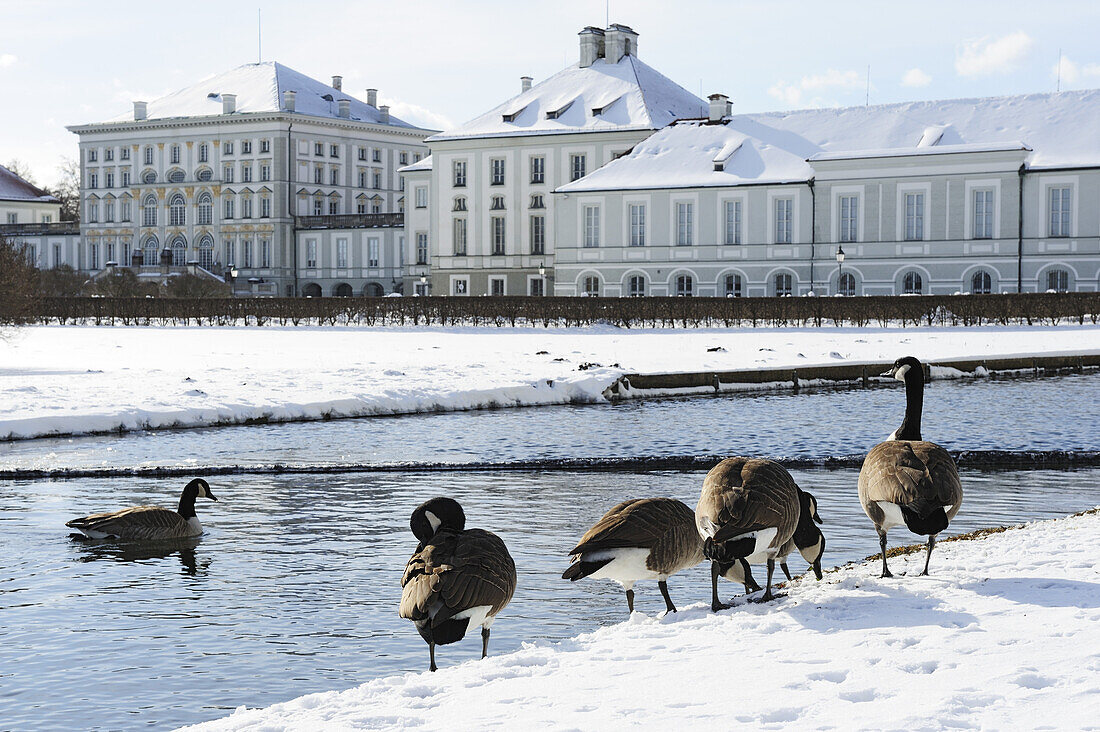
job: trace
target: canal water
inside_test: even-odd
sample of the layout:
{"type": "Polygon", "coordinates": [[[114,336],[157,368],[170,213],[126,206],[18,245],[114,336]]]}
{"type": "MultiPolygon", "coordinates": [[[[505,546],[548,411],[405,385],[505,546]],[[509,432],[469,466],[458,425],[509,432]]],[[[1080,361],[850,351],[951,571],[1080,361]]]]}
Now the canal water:
{"type": "MultiPolygon", "coordinates": [[[[703,471],[599,472],[531,471],[417,472],[386,473],[218,476],[210,481],[221,501],[197,506],[208,532],[198,540],[157,546],[83,542],[68,538],[65,520],[94,511],[145,503],[173,505],[185,480],[118,476],[62,480],[19,479],[0,481],[0,529],[5,539],[0,558],[0,727],[7,729],[163,729],[224,716],[240,705],[264,706],[310,692],[351,687],[380,676],[426,669],[427,649],[409,622],[397,618],[401,571],[416,541],[407,528],[411,508],[431,495],[452,495],[464,505],[471,526],[490,529],[503,537],[517,563],[520,587],[494,626],[490,653],[504,653],[525,642],[550,643],[626,618],[622,589],[606,581],[563,582],[568,548],[607,508],[626,497],[667,495],[695,505],[703,471]]],[[[738,452],[822,456],[860,452],[896,426],[901,410],[900,390],[872,389],[803,394],[654,401],[609,407],[568,407],[153,434],[71,441],[37,441],[9,446],[2,465],[175,464],[191,459],[205,463],[478,460],[738,452]]],[[[1053,379],[934,384],[927,393],[925,435],[959,449],[1099,449],[1096,375],[1053,379]]],[[[947,533],[1058,516],[1100,505],[1100,469],[962,471],[965,505],[947,533]]],[[[861,559],[877,552],[877,538],[856,497],[856,470],[792,470],[799,485],[817,495],[828,541],[825,566],[861,559]]],[[[709,601],[709,575],[702,565],[670,579],[671,596],[680,606],[709,601]]],[[[438,649],[442,667],[472,660],[481,652],[479,638],[438,649]]],[[[636,608],[651,615],[664,609],[655,583],[639,584],[636,608]]],[[[896,529],[891,546],[916,539],[896,529]]],[[[944,554],[932,572],[951,570],[944,554]]],[[[801,573],[805,562],[792,556],[791,569],[801,573]]],[[[727,596],[739,592],[731,583],[722,583],[727,596]]]]}

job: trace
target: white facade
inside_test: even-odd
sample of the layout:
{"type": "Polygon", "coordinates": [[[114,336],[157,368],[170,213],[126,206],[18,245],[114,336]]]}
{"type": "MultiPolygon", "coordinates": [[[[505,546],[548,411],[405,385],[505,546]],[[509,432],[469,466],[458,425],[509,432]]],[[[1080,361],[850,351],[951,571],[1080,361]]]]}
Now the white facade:
{"type": "Polygon", "coordinates": [[[23,224],[47,224],[60,221],[61,204],[54,196],[21,178],[4,166],[0,165],[0,226],[23,224]]]}

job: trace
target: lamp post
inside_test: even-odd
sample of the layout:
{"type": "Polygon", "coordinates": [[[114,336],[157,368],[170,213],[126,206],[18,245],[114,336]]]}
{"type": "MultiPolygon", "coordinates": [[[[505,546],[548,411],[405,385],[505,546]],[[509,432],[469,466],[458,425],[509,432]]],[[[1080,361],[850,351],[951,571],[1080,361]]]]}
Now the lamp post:
{"type": "Polygon", "coordinates": [[[845,256],[842,246],[838,246],[836,256],[836,260],[838,264],[838,271],[837,292],[842,295],[845,294],[842,290],[842,268],[845,256]]]}
{"type": "Polygon", "coordinates": [[[422,274],[419,279],[420,279],[421,289],[422,295],[427,296],[428,294],[427,279],[426,275],[422,274]]]}
{"type": "Polygon", "coordinates": [[[543,262],[540,262],[538,269],[539,274],[542,288],[543,292],[541,293],[544,297],[547,294],[546,289],[546,281],[545,279],[546,269],[543,262]]]}

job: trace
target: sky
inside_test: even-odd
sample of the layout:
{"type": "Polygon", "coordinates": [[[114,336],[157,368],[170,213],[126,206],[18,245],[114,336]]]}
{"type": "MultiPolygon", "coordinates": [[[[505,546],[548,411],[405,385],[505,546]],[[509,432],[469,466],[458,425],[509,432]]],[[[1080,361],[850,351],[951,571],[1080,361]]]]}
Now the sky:
{"type": "Polygon", "coordinates": [[[379,88],[380,103],[390,103],[393,115],[432,129],[446,129],[473,118],[519,92],[519,76],[530,75],[537,82],[578,60],[577,32],[587,25],[605,26],[607,20],[632,26],[640,34],[638,57],[695,94],[727,93],[737,113],[938,99],[1056,91],[1060,73],[1062,90],[1100,87],[1100,2],[924,1],[918,3],[679,0],[556,0],[552,3],[509,0],[464,0],[277,2],[271,0],[170,3],[0,0],[0,163],[18,159],[29,167],[40,184],[54,184],[63,158],[77,156],[77,138],[64,126],[105,120],[130,110],[132,100],[148,101],[243,63],[275,60],[322,81],[342,74],[345,91],[363,99],[367,87],[379,88]]]}

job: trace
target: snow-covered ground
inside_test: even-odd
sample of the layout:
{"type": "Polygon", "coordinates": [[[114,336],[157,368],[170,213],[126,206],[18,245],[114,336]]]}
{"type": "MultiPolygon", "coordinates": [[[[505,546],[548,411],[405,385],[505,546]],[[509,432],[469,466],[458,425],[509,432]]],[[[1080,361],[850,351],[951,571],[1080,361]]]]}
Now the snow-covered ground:
{"type": "Polygon", "coordinates": [[[235,328],[36,326],[6,331],[0,339],[0,439],[141,429],[240,423],[594,401],[624,373],[658,373],[767,368],[892,360],[905,354],[927,360],[1039,354],[1100,352],[1100,327],[1053,327],[861,329],[624,330],[608,326],[582,329],[440,328],[235,328]]]}
{"type": "MultiPolygon", "coordinates": [[[[924,559],[922,553],[892,559],[893,580],[878,579],[878,563],[854,564],[826,574],[822,582],[796,580],[785,598],[771,604],[740,604],[714,616],[702,602],[683,607],[678,614],[652,616],[636,613],[628,621],[555,644],[533,643],[514,653],[448,667],[446,646],[438,652],[442,670],[379,679],[347,691],[313,694],[264,709],[245,711],[193,728],[202,730],[493,729],[728,729],[739,726],[768,729],[1096,729],[1100,724],[1100,569],[1093,549],[1100,544],[1100,513],[1036,523],[976,540],[941,543],[933,556],[932,577],[917,577],[924,559]]],[[[698,586],[694,597],[707,597],[710,588],[698,586]]],[[[506,608],[497,622],[508,622],[506,608]]]]}

